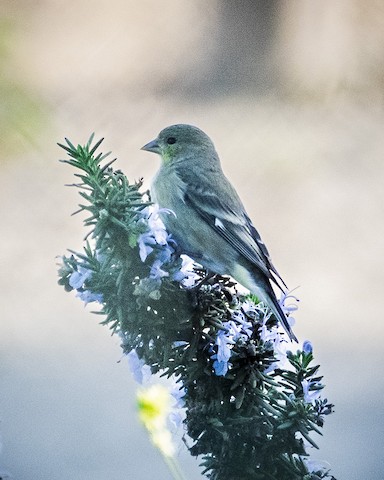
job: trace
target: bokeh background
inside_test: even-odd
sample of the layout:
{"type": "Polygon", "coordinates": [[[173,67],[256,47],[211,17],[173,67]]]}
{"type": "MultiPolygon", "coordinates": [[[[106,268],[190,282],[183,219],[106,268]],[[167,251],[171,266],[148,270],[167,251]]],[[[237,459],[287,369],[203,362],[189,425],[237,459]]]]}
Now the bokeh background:
{"type": "MultiPolygon", "coordinates": [[[[244,0],[240,2],[212,0],[1,0],[0,9],[0,260],[1,324],[0,392],[1,472],[19,480],[169,479],[168,472],[137,421],[135,411],[135,386],[118,343],[79,300],[56,285],[56,257],[70,248],[80,250],[84,233],[80,217],[70,217],[80,199],[75,190],[63,186],[73,181],[71,168],[56,161],[64,156],[56,144],[67,136],[75,143],[84,143],[92,132],[105,138],[104,151],[113,150],[118,166],[133,180],[143,176],[147,184],[159,165],[159,159],[138,149],[169,124],[183,122],[198,125],[214,139],[225,169],[272,253],[273,260],[291,288],[297,286],[301,303],[295,330],[301,340],[311,339],[327,387],[326,396],[336,405],[312,458],[328,460],[337,479],[384,479],[383,331],[384,241],[384,3],[376,0],[244,0]]],[[[201,478],[198,462],[186,455],[180,440],[180,461],[189,480],[201,478]]]]}

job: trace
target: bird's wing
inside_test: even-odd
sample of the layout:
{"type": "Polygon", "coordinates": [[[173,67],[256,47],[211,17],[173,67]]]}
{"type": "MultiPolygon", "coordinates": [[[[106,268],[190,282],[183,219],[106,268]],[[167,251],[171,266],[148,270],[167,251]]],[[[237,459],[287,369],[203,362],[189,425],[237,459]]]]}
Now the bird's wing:
{"type": "Polygon", "coordinates": [[[267,249],[260,236],[247,215],[243,206],[236,192],[226,179],[228,195],[223,198],[219,198],[215,191],[214,184],[209,188],[191,180],[191,178],[182,178],[186,187],[184,191],[184,201],[192,208],[218,233],[230,243],[237,252],[251,262],[282,290],[280,282],[286,287],[284,282],[276,270],[272,263],[267,249]]]}

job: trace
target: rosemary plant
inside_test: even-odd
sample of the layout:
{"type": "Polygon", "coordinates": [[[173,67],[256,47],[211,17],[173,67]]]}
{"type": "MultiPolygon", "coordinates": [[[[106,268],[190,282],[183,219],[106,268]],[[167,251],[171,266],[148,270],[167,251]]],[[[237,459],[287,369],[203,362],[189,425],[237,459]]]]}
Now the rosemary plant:
{"type": "MultiPolygon", "coordinates": [[[[68,291],[74,291],[83,302],[100,304],[96,313],[102,316],[102,323],[121,338],[123,351],[136,361],[136,377],[142,378],[144,369],[176,380],[179,402],[184,412],[185,443],[191,454],[200,457],[203,473],[212,480],[297,480],[334,479],[328,467],[309,459],[308,448],[317,446],[313,437],[321,433],[325,416],[332,412],[332,406],[322,395],[323,386],[318,365],[313,363],[312,345],[307,341],[301,346],[291,343],[268,308],[254,296],[242,292],[230,278],[217,275],[212,276],[178,251],[177,245],[162,224],[157,206],[152,204],[149,193],[142,190],[142,180],[131,184],[121,171],[112,169],[113,161],[105,162],[107,156],[97,152],[102,141],[94,143],[93,135],[85,145],[76,147],[68,140],[61,146],[69,157],[63,161],[76,169],[77,187],[82,198],[78,212],[85,212],[84,226],[88,229],[83,250],[63,256],[59,272],[59,283],[68,291]]],[[[288,293],[281,298],[281,305],[290,316],[296,307],[296,297],[288,293]]]]}

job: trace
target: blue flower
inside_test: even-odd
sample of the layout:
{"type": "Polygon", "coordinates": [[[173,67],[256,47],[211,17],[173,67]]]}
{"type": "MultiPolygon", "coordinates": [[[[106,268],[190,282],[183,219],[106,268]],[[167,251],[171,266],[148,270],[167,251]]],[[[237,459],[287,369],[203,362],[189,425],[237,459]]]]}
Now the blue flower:
{"type": "Polygon", "coordinates": [[[153,236],[151,232],[146,232],[142,234],[138,237],[138,239],[139,253],[141,261],[144,262],[149,254],[153,251],[153,249],[152,245],[156,245],[156,241],[153,236]]]}
{"type": "Polygon", "coordinates": [[[69,279],[69,285],[75,290],[77,290],[77,297],[81,299],[86,305],[92,302],[96,302],[103,303],[103,295],[100,293],[96,293],[92,292],[84,287],[85,281],[90,280],[93,274],[93,271],[87,268],[82,265],[78,265],[77,270],[72,273],[69,279]]]}
{"type": "Polygon", "coordinates": [[[292,327],[295,323],[295,319],[296,318],[292,317],[292,313],[296,311],[298,308],[298,302],[300,301],[297,296],[292,295],[292,289],[291,291],[287,291],[282,293],[280,300],[279,298],[279,303],[283,311],[283,312],[287,314],[287,320],[290,326],[292,327]],[[289,301],[291,303],[286,303],[289,301]]]}
{"type": "Polygon", "coordinates": [[[292,368],[292,367],[287,357],[287,354],[289,350],[290,345],[281,334],[277,332],[278,334],[272,343],[273,347],[273,354],[277,361],[273,363],[265,370],[265,373],[269,373],[277,369],[288,370],[292,368]]]}
{"type": "Polygon", "coordinates": [[[215,353],[210,358],[214,360],[213,367],[217,376],[225,376],[228,370],[230,365],[229,361],[231,354],[231,345],[235,344],[234,336],[237,335],[237,331],[233,329],[233,324],[230,322],[226,322],[222,325],[227,328],[224,330],[220,330],[217,335],[216,339],[215,344],[217,348],[215,353]]]}
{"type": "MultiPolygon", "coordinates": [[[[146,224],[149,230],[141,234],[138,238],[139,253],[141,261],[145,262],[148,256],[152,253],[154,259],[150,270],[149,279],[161,281],[162,277],[169,277],[169,272],[162,266],[172,266],[172,257],[175,252],[175,243],[172,237],[168,234],[160,217],[161,213],[172,214],[171,210],[165,209],[160,209],[157,204],[146,208],[142,211],[143,217],[142,222],[146,224]]],[[[185,277],[182,274],[180,279],[185,277]]]]}
{"type": "Polygon", "coordinates": [[[279,332],[278,327],[274,325],[272,326],[267,325],[272,313],[268,307],[263,305],[263,306],[258,305],[258,311],[261,318],[261,324],[259,328],[261,340],[265,343],[270,341],[274,346],[281,342],[281,336],[279,332]]]}
{"type": "Polygon", "coordinates": [[[246,319],[244,314],[239,310],[237,310],[232,313],[232,317],[231,326],[233,332],[235,332],[234,339],[236,340],[241,337],[244,339],[251,337],[253,332],[253,324],[246,319]]]}
{"type": "Polygon", "coordinates": [[[94,302],[103,303],[103,295],[100,293],[94,293],[88,290],[78,290],[76,296],[82,300],[85,304],[86,305],[89,303],[94,302]]]}
{"type": "Polygon", "coordinates": [[[279,303],[284,312],[288,314],[288,315],[294,311],[295,311],[299,308],[298,307],[297,303],[301,300],[297,297],[291,294],[295,289],[289,291],[283,292],[279,300],[279,303]],[[293,303],[285,304],[288,300],[292,302],[293,303]]]}
{"type": "Polygon", "coordinates": [[[77,265],[77,270],[72,273],[69,279],[69,284],[73,289],[77,290],[83,287],[84,284],[86,280],[90,279],[93,273],[92,270],[89,269],[81,265],[77,265]]]}
{"type": "Polygon", "coordinates": [[[177,245],[172,237],[167,231],[161,218],[163,214],[175,215],[172,210],[160,208],[155,204],[142,210],[143,218],[139,221],[147,225],[148,230],[140,235],[139,234],[138,241],[139,253],[141,261],[145,262],[148,256],[153,253],[154,258],[149,277],[153,279],[161,279],[169,275],[168,268],[162,268],[162,266],[168,266],[172,273],[172,280],[180,282],[183,286],[188,287],[193,286],[199,277],[193,270],[194,261],[185,255],[181,255],[182,264],[179,270],[175,272],[175,268],[172,262],[173,256],[175,253],[177,245]]]}
{"type": "Polygon", "coordinates": [[[216,340],[217,350],[217,357],[216,357],[218,362],[224,362],[228,363],[228,361],[231,355],[231,348],[228,346],[235,343],[230,334],[229,335],[226,331],[220,330],[220,331],[217,336],[216,340]]]}
{"type": "Polygon", "coordinates": [[[151,268],[150,273],[150,278],[157,279],[161,279],[161,278],[169,276],[169,273],[164,270],[161,269],[161,268],[163,264],[161,261],[162,260],[156,259],[158,260],[155,260],[151,268]]]}
{"type": "Polygon", "coordinates": [[[160,213],[171,213],[171,211],[167,209],[160,209],[157,204],[152,206],[145,208],[142,213],[146,219],[148,228],[149,230],[141,234],[138,238],[139,254],[142,262],[144,262],[148,256],[154,249],[155,245],[167,246],[170,237],[160,217],[160,213]]]}
{"type": "Polygon", "coordinates": [[[162,246],[162,248],[157,251],[157,252],[156,258],[163,264],[167,263],[171,260],[172,256],[175,251],[174,247],[168,244],[162,246]]]}
{"type": "Polygon", "coordinates": [[[139,383],[142,384],[147,381],[148,381],[151,375],[151,371],[150,366],[145,364],[144,360],[139,358],[135,349],[132,349],[127,355],[128,364],[133,375],[135,380],[139,383]]]}
{"type": "Polygon", "coordinates": [[[312,380],[305,379],[300,383],[302,384],[303,392],[304,399],[305,403],[312,403],[316,401],[320,396],[322,387],[322,383],[316,382],[312,380]]]}
{"type": "Polygon", "coordinates": [[[225,376],[228,371],[228,362],[219,361],[215,360],[213,364],[213,367],[217,376],[225,376]]]}
{"type": "Polygon", "coordinates": [[[242,302],[242,309],[246,314],[249,317],[255,320],[259,319],[260,313],[260,308],[253,301],[248,298],[242,302]]]}
{"type": "Polygon", "coordinates": [[[306,340],[305,342],[304,340],[302,351],[308,354],[313,352],[313,350],[312,343],[310,341],[306,340]]]}

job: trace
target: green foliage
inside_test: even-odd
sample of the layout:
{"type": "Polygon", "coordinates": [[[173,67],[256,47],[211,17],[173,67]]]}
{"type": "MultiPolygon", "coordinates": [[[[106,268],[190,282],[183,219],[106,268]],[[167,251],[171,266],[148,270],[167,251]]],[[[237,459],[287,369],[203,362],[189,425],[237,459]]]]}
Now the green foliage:
{"type": "Polygon", "coordinates": [[[237,294],[236,286],[230,279],[220,276],[208,276],[204,270],[195,268],[197,279],[194,288],[186,288],[183,283],[183,266],[177,247],[169,236],[164,242],[151,241],[149,249],[143,239],[154,238],[149,222],[148,207],[151,203],[148,193],[141,191],[142,181],[130,184],[121,171],[111,169],[112,161],[101,166],[107,155],[95,154],[101,141],[92,146],[92,137],[85,146],[74,146],[68,139],[63,147],[70,157],[63,161],[76,168],[82,202],[79,210],[88,214],[83,223],[90,229],[83,252],[63,257],[59,282],[67,291],[75,290],[85,302],[99,301],[104,324],[121,337],[123,350],[127,353],[135,349],[139,357],[155,372],[168,376],[174,375],[185,392],[187,442],[192,455],[201,456],[205,475],[214,480],[246,480],[250,479],[305,480],[333,477],[324,469],[310,473],[305,462],[308,445],[316,446],[311,433],[320,434],[324,415],[330,413],[332,406],[318,395],[323,386],[318,371],[319,365],[313,366],[312,349],[302,349],[286,353],[285,364],[280,362],[277,347],[288,344],[277,330],[276,321],[267,308],[253,298],[237,294]],[[271,334],[269,339],[260,333],[262,324],[271,334]],[[227,362],[219,359],[222,351],[231,354],[227,362]],[[144,256],[141,248],[147,248],[144,256]]]}

